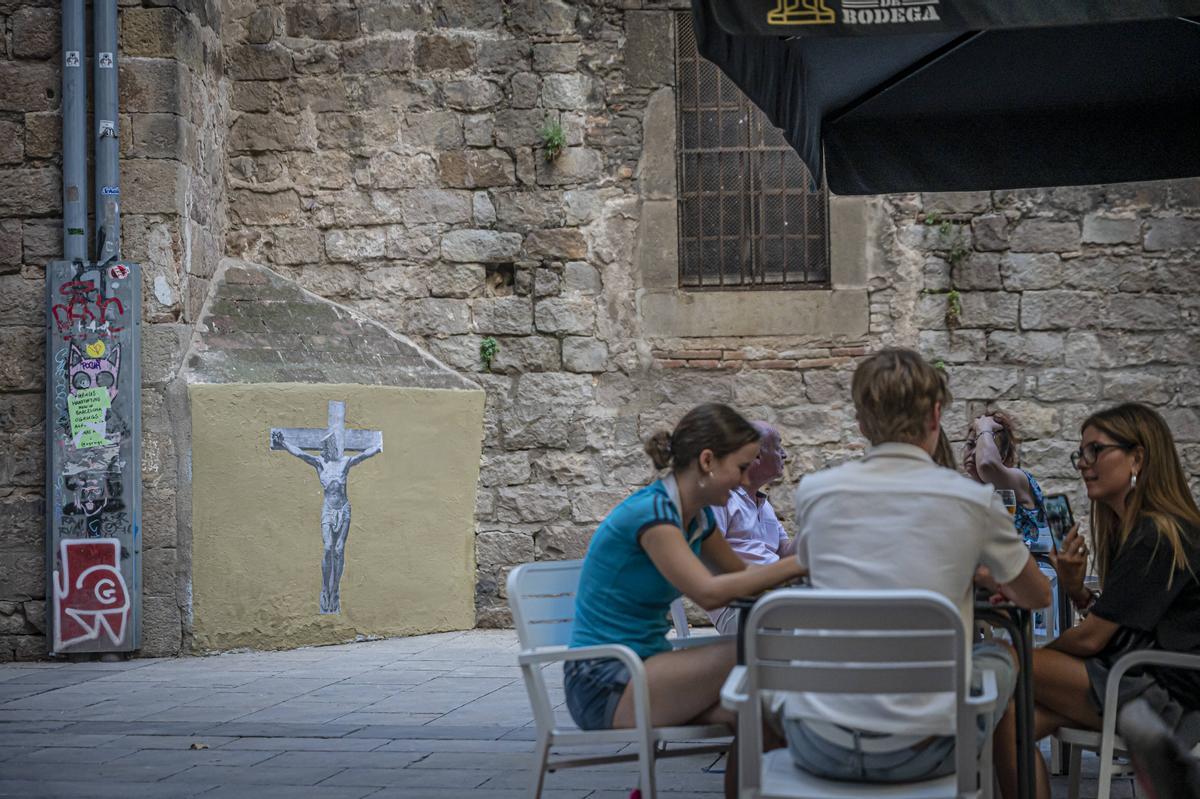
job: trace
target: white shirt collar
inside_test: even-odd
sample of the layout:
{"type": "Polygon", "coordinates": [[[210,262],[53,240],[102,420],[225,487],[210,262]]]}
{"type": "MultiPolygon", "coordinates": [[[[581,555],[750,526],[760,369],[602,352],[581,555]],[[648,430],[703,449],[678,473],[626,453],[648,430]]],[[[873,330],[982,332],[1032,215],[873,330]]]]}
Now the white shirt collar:
{"type": "Polygon", "coordinates": [[[882,457],[889,457],[904,458],[933,463],[932,457],[922,448],[912,444],[897,442],[886,442],[868,447],[864,460],[869,460],[882,457]]]}

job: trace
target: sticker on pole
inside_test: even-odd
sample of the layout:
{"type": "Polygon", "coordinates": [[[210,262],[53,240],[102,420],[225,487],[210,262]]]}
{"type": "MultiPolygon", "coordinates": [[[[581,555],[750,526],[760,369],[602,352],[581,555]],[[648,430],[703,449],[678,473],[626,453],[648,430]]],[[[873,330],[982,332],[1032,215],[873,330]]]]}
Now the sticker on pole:
{"type": "Polygon", "coordinates": [[[100,52],[98,55],[98,66],[102,69],[112,69],[114,64],[113,52],[100,52]]]}
{"type": "Polygon", "coordinates": [[[119,186],[111,185],[113,186],[103,186],[101,189],[102,196],[111,197],[116,197],[120,195],[120,190],[119,186]]]}
{"type": "Polygon", "coordinates": [[[116,264],[109,268],[109,277],[114,280],[121,280],[128,276],[129,272],[128,266],[121,264],[116,264]]]}
{"type": "Polygon", "coordinates": [[[66,67],[79,67],[81,63],[80,51],[73,51],[67,50],[64,55],[64,62],[66,67]]]}
{"type": "Polygon", "coordinates": [[[110,136],[112,137],[116,137],[116,126],[114,121],[110,120],[100,120],[98,134],[101,138],[110,136]]]}

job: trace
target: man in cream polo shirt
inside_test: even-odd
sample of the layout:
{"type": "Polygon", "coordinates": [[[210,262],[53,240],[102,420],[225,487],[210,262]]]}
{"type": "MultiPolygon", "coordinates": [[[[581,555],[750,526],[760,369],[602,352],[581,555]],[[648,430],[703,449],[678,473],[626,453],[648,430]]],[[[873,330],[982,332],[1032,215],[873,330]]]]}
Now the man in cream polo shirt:
{"type": "MultiPolygon", "coordinates": [[[[1020,539],[1003,505],[990,488],[933,463],[942,412],[951,399],[942,374],[913,351],[887,348],[866,359],[855,372],[852,389],[859,427],[871,445],[863,459],[806,476],[797,490],[797,558],[808,567],[813,587],[841,589],[926,589],[940,593],[957,606],[967,631],[973,630],[973,579],[979,566],[985,567],[1006,597],[1023,608],[1045,607],[1050,601],[1050,587],[1020,539]]],[[[954,771],[954,696],[949,694],[876,695],[792,694],[780,695],[784,730],[797,766],[825,778],[893,782],[941,777],[954,771]]],[[[999,697],[992,725],[1003,715],[1016,678],[1011,651],[998,643],[983,643],[967,653],[974,670],[995,670],[999,697]]]]}

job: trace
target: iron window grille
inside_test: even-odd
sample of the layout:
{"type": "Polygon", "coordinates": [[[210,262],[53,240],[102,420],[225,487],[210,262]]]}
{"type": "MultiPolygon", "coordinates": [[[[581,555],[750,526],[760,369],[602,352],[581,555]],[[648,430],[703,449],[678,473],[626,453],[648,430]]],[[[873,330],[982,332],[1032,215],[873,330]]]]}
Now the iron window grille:
{"type": "Polygon", "coordinates": [[[676,14],[676,73],[680,286],[689,289],[797,289],[830,287],[827,188],[811,180],[810,172],[780,132],[717,66],[699,56],[690,13],[676,14]]]}

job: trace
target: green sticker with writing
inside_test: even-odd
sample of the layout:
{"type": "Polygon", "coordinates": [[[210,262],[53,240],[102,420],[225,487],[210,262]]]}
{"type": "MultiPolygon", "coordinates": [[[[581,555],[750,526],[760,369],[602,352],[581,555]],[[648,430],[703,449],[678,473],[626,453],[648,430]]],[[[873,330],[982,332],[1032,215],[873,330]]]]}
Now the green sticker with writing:
{"type": "Polygon", "coordinates": [[[86,449],[109,445],[110,441],[106,439],[106,414],[111,402],[107,388],[98,387],[79,390],[68,397],[68,412],[70,421],[72,440],[76,449],[86,449]]]}

